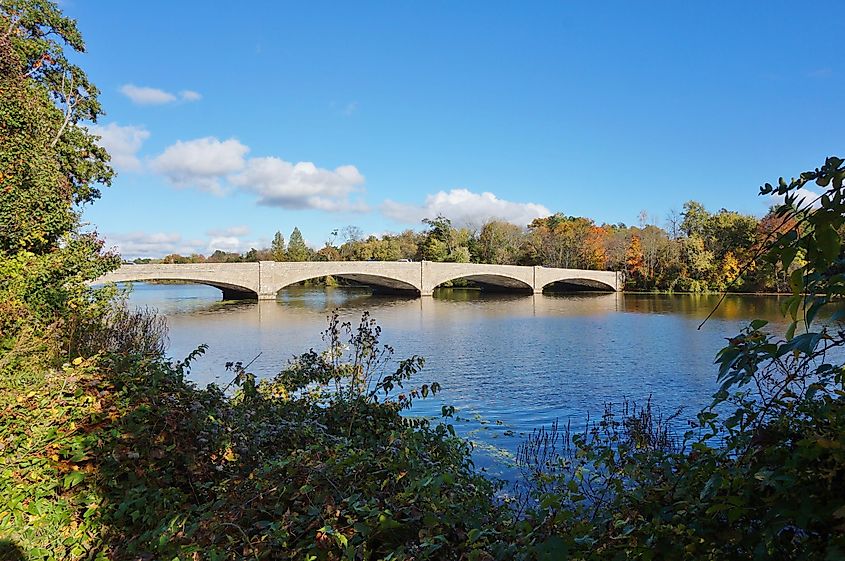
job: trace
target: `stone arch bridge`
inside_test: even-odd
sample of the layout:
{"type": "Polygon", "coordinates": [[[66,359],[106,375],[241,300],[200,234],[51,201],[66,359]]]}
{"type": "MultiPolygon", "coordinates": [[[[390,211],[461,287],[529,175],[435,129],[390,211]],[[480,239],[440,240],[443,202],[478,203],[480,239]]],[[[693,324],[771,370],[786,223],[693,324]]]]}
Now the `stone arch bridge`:
{"type": "Polygon", "coordinates": [[[619,272],[506,265],[495,265],[466,263],[361,261],[287,262],[262,261],[249,263],[155,264],[126,264],[98,279],[96,283],[143,281],[180,281],[210,285],[223,290],[223,299],[275,299],[278,291],[287,286],[318,277],[332,276],[347,279],[371,286],[377,291],[398,292],[430,297],[436,287],[446,282],[461,279],[472,281],[486,288],[541,293],[544,288],[554,283],[566,283],[582,289],[617,291],[622,289],[622,280],[619,272]]]}

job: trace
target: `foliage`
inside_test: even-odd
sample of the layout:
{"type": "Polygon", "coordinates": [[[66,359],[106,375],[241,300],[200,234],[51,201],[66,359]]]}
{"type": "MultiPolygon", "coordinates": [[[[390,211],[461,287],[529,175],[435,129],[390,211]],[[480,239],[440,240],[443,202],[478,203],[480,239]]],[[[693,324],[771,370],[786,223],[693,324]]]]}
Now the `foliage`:
{"type": "Polygon", "coordinates": [[[102,244],[93,233],[80,233],[77,205],[99,197],[98,184],[108,184],[112,174],[105,151],[96,146],[94,137],[81,124],[82,119],[94,121],[100,113],[96,89],[78,67],[69,63],[63,51],[63,43],[81,52],[83,44],[73,21],[63,17],[53,3],[42,0],[16,0],[0,3],[0,272],[0,300],[3,312],[0,316],[0,350],[6,352],[0,363],[8,364],[30,348],[28,334],[50,331],[82,309],[92,297],[84,284],[119,264],[115,256],[101,254],[102,244]]]}
{"type": "Polygon", "coordinates": [[[307,261],[309,258],[310,251],[305,243],[301,233],[297,227],[295,227],[290,236],[290,240],[288,244],[287,257],[289,261],[307,261]]]}
{"type": "MultiPolygon", "coordinates": [[[[0,532],[38,559],[129,558],[191,558],[200,552],[208,559],[275,558],[328,559],[454,559],[479,553],[491,544],[481,535],[505,513],[492,503],[493,484],[473,472],[468,445],[454,436],[451,426],[401,415],[417,399],[435,394],[438,385],[407,386],[424,361],[417,356],[392,365],[392,348],[379,344],[379,330],[365,314],[357,328],[330,317],[326,352],[311,351],[293,360],[275,379],[258,383],[243,364],[231,364],[233,395],[213,385],[202,391],[184,380],[192,359],[202,353],[202,347],[184,363],[168,364],[157,355],[142,355],[109,343],[90,358],[78,358],[54,372],[2,379],[0,434],[0,496],[5,506],[0,514],[0,532]]],[[[108,329],[127,324],[124,316],[108,329]]]]}
{"type": "Polygon", "coordinates": [[[271,254],[272,260],[277,261],[284,261],[286,258],[286,249],[284,237],[279,230],[277,231],[272,242],[270,250],[271,254]]]}
{"type": "MultiPolygon", "coordinates": [[[[839,158],[829,158],[822,167],[776,187],[766,184],[760,193],[783,195],[785,203],[773,214],[794,225],[789,230],[771,229],[780,235],[769,246],[768,261],[789,270],[799,253],[806,257],[790,276],[793,293],[783,306],[792,321],[783,339],[765,331],[767,322],[755,319],[717,355],[721,388],[710,407],[698,414],[697,428],[687,432],[682,443],[664,438],[663,423],[642,422],[643,415],[606,416],[587,433],[561,438],[556,427],[534,434],[521,451],[520,459],[534,484],[532,490],[536,504],[527,508],[522,545],[529,558],[541,558],[544,550],[574,559],[845,559],[845,443],[845,381],[840,350],[845,344],[845,332],[838,327],[845,284],[842,247],[838,232],[845,221],[844,168],[839,158]],[[812,202],[800,198],[800,191],[810,180],[827,190],[812,202]],[[820,310],[833,306],[833,313],[819,325],[820,310]],[[631,421],[640,421],[631,432],[631,421]]],[[[701,235],[694,226],[687,225],[690,235],[701,235]]]]}
{"type": "MultiPolygon", "coordinates": [[[[762,188],[761,194],[782,196],[785,202],[760,222],[724,210],[714,215],[696,203],[688,203],[677,235],[667,236],[644,220],[639,228],[595,224],[588,219],[558,215],[535,221],[519,242],[514,229],[491,227],[526,262],[630,264],[640,287],[662,286],[676,270],[690,287],[723,286],[729,274],[745,282],[787,281],[791,293],[783,308],[791,323],[781,339],[756,319],[718,354],[720,390],[681,441],[672,432],[675,415],[663,419],[649,406],[612,409],[577,435],[556,425],[533,433],[518,454],[530,486],[522,501],[496,501],[497,485],[474,471],[468,445],[445,423],[409,416],[413,401],[437,393],[438,384],[409,385],[424,363],[419,356],[393,363],[391,347],[380,344],[380,331],[366,313],[357,327],[330,316],[324,352],[311,351],[296,358],[273,380],[259,382],[241,362],[227,365],[234,378],[229,386],[199,389],[185,379],[202,348],[181,362],[171,363],[162,356],[166,326],[150,312],[131,312],[112,301],[112,291],[91,292],[86,283],[117,264],[94,234],[79,232],[77,205],[94,200],[111,176],[106,155],[80,123],[100,115],[96,88],[64,57],[63,44],[81,52],[83,43],[74,23],[47,0],[5,0],[0,7],[0,395],[0,555],[28,559],[468,559],[845,559],[845,368],[842,361],[845,334],[840,325],[845,288],[843,160],[829,157],[822,167],[762,188]],[[810,201],[804,196],[811,181],[825,191],[810,201]]],[[[421,256],[457,261],[495,253],[490,242],[438,216],[425,233],[366,239],[354,232],[336,255],[421,256]]],[[[311,256],[296,228],[288,251],[305,260],[311,256]]]]}
{"type": "MultiPolygon", "coordinates": [[[[453,226],[449,219],[442,216],[422,221],[428,228],[421,232],[407,230],[398,234],[364,235],[360,229],[350,226],[342,229],[347,241],[338,246],[334,245],[337,229],[323,248],[315,252],[298,244],[297,259],[321,261],[372,261],[422,260],[442,262],[468,262],[626,271],[628,289],[699,292],[714,291],[786,291],[788,273],[780,265],[765,262],[758,257],[773,228],[786,229],[771,212],[761,219],[724,209],[712,214],[699,203],[689,200],[684,206],[683,220],[670,214],[669,231],[649,222],[648,214],[642,213],[640,226],[597,224],[589,218],[557,214],[533,220],[526,228],[496,219],[487,220],[477,229],[453,226]]],[[[208,257],[207,262],[234,262],[287,259],[283,237],[278,233],[270,248],[252,250],[242,255],[218,250],[208,257]]],[[[192,263],[206,260],[197,254],[187,257],[171,255],[160,261],[167,263],[192,263]]]]}

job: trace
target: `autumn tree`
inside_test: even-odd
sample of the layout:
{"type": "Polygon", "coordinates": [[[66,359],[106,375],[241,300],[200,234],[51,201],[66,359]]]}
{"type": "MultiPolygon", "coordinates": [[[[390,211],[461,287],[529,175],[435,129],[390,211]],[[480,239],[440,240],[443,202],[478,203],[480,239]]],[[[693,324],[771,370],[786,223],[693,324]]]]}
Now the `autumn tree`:
{"type": "Polygon", "coordinates": [[[636,283],[642,283],[645,277],[645,264],[640,237],[637,235],[632,235],[625,256],[626,271],[628,278],[636,283]]]}
{"type": "Polygon", "coordinates": [[[476,246],[476,261],[481,263],[500,264],[512,264],[517,262],[522,244],[525,238],[524,229],[511,223],[499,220],[491,220],[483,224],[478,236],[476,246]]]}
{"type": "Polygon", "coordinates": [[[566,216],[559,213],[548,217],[536,219],[530,223],[528,227],[530,235],[529,242],[536,263],[551,267],[574,268],[587,268],[587,264],[590,260],[587,256],[587,240],[596,224],[590,219],[580,217],[566,216]]]}

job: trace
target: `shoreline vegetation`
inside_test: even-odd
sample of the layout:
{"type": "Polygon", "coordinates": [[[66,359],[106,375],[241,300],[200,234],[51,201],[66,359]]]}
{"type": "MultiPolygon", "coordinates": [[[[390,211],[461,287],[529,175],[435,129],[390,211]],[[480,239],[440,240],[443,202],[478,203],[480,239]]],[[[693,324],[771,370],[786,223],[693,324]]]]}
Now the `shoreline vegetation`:
{"type": "MultiPolygon", "coordinates": [[[[357,288],[372,288],[371,286],[350,281],[346,282],[342,279],[335,279],[331,277],[318,278],[291,284],[290,287],[318,287],[357,288]]],[[[646,290],[626,289],[624,293],[633,294],[678,295],[721,295],[724,291],[702,291],[696,292],[654,289],[646,290]]],[[[437,288],[478,291],[482,291],[485,289],[470,281],[451,281],[437,288]]],[[[135,281],[131,284],[140,283],[158,285],[190,285],[198,283],[192,281],[174,280],[146,280],[144,281],[135,281]]],[[[572,288],[558,289],[551,287],[546,292],[557,294],[580,293],[586,292],[591,293],[608,293],[605,291],[600,291],[586,288],[573,290],[572,288]]],[[[752,295],[765,296],[786,296],[791,292],[762,292],[758,291],[748,292],[729,290],[727,294],[743,295],[748,296],[752,295]]]]}
{"type": "MultiPolygon", "coordinates": [[[[81,230],[79,206],[95,201],[112,177],[107,155],[84,125],[102,115],[96,89],[63,50],[85,51],[76,24],[45,0],[0,2],[0,174],[4,186],[0,210],[0,556],[13,560],[177,560],[302,559],[311,561],[406,560],[762,560],[845,559],[845,369],[836,352],[845,346],[845,331],[836,328],[845,287],[843,159],[829,157],[820,168],[760,189],[763,196],[780,195],[784,203],[771,213],[771,233],[760,239],[760,269],[785,273],[790,292],[782,310],[790,323],[784,334],[769,332],[766,321],[754,320],[715,357],[721,388],[680,439],[666,431],[671,418],[645,407],[612,407],[577,435],[556,423],[536,430],[520,448],[521,488],[503,496],[500,483],[475,471],[468,442],[456,436],[449,421],[455,410],[445,405],[439,422],[403,416],[416,402],[439,392],[437,381],[424,379],[424,357],[393,358],[393,350],[380,342],[381,330],[365,312],[357,326],[330,316],[322,351],[309,350],[289,363],[273,379],[260,381],[239,361],[224,365],[230,383],[199,388],[188,380],[192,362],[206,350],[202,345],[178,363],[165,360],[166,322],[148,311],[127,309],[112,288],[94,290],[86,283],[119,266],[119,256],[104,252],[100,239],[81,230]],[[834,327],[819,326],[814,320],[824,308],[832,308],[834,327]],[[799,196],[811,181],[824,192],[813,202],[799,196]]],[[[433,220],[426,238],[438,252],[451,234],[443,220],[433,220]]],[[[465,252],[445,245],[446,256],[465,252]]],[[[639,253],[628,264],[640,271],[639,253]]]]}
{"type": "Polygon", "coordinates": [[[423,220],[425,231],[406,230],[401,233],[365,236],[359,227],[351,226],[333,231],[320,250],[308,247],[295,226],[288,243],[278,230],[270,248],[251,249],[243,253],[215,251],[210,256],[173,254],[158,258],[137,258],[131,263],[200,263],[253,262],[263,260],[288,261],[404,261],[465,262],[624,271],[627,289],[675,292],[789,292],[789,275],[800,263],[792,264],[786,269],[759,259],[765,245],[764,241],[793,227],[793,223],[778,221],[774,206],[762,219],[723,209],[713,214],[697,201],[687,201],[681,211],[669,211],[665,229],[652,222],[657,219],[642,212],[639,227],[620,224],[597,224],[592,218],[571,216],[560,213],[534,220],[525,227],[494,219],[475,226],[456,227],[444,216],[423,220]]]}

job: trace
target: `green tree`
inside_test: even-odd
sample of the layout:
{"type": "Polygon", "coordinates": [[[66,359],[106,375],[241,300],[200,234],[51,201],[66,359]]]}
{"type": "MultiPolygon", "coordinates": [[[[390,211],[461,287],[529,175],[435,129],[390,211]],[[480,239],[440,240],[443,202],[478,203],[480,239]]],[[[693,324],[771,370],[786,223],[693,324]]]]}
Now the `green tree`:
{"type": "Polygon", "coordinates": [[[270,252],[273,261],[285,261],[286,257],[285,241],[283,236],[280,231],[277,231],[271,244],[270,252]]]}
{"type": "Polygon", "coordinates": [[[477,239],[477,251],[476,260],[481,263],[500,264],[511,264],[516,263],[520,249],[525,237],[523,229],[513,224],[499,220],[490,220],[483,225],[477,239]]]}
{"type": "Polygon", "coordinates": [[[424,238],[419,247],[420,251],[419,259],[433,261],[447,261],[452,248],[450,246],[452,226],[450,220],[439,214],[436,218],[432,219],[426,218],[422,222],[428,226],[428,230],[424,233],[424,238]]]}
{"type": "Polygon", "coordinates": [[[250,250],[245,253],[243,257],[243,262],[259,262],[259,255],[258,251],[254,248],[250,248],[250,250]]]}
{"type": "Polygon", "coordinates": [[[683,219],[679,228],[687,237],[695,235],[704,236],[706,231],[708,222],[711,215],[702,204],[692,200],[684,203],[682,215],[683,219]]]}
{"type": "Polygon", "coordinates": [[[119,265],[118,257],[101,254],[102,244],[94,234],[80,234],[78,206],[99,197],[99,185],[109,185],[113,174],[108,164],[108,154],[95,143],[96,138],[83,126],[85,121],[94,122],[102,112],[97,97],[98,92],[80,68],[70,63],[64,53],[64,46],[82,52],[84,45],[74,22],[62,16],[55,4],[41,0],[0,1],[0,194],[0,298],[4,303],[0,315],[0,347],[13,334],[24,317],[45,325],[74,314],[91,297],[86,282],[119,265]]]}
{"type": "Polygon", "coordinates": [[[301,233],[297,227],[295,227],[290,236],[290,240],[288,246],[288,259],[291,261],[308,261],[310,252],[304,241],[301,233]]]}

